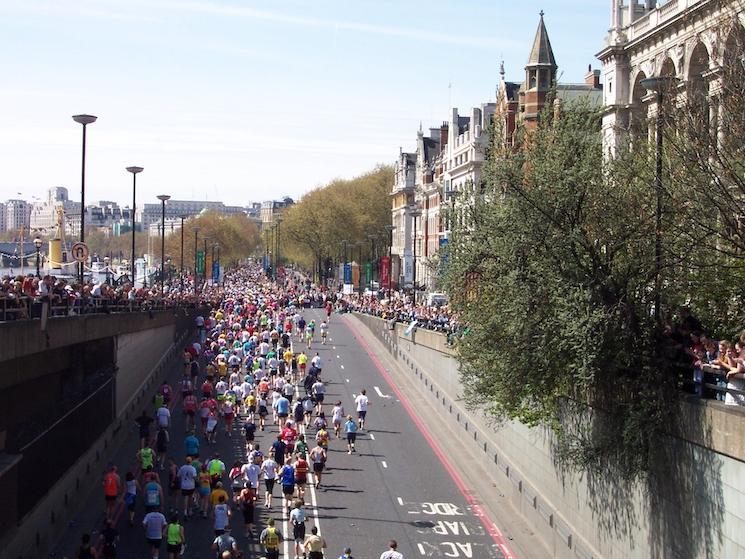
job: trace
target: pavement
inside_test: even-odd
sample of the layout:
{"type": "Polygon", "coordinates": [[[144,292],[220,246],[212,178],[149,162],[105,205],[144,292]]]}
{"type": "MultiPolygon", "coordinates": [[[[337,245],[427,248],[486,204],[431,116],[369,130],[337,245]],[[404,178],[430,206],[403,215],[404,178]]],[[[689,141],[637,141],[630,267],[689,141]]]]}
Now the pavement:
{"type": "MultiPolygon", "coordinates": [[[[546,551],[498,492],[478,463],[483,458],[461,443],[462,432],[438,419],[439,411],[426,404],[414,383],[408,381],[382,345],[351,315],[332,315],[327,346],[316,340],[308,356],[319,353],[324,363],[322,378],[327,384],[326,410],[328,418],[335,401],[341,400],[347,413],[355,415],[354,398],[365,387],[370,403],[365,430],[358,433],[356,454],[347,454],[345,440],[332,437],[321,489],[306,491],[307,533],[314,524],[328,543],[327,558],[336,559],[348,545],[356,559],[378,558],[390,539],[398,540],[398,549],[408,559],[416,557],[458,557],[482,559],[499,559],[547,557],[546,551]]],[[[75,557],[82,533],[92,533],[95,539],[102,526],[104,504],[101,486],[102,472],[91,477],[92,490],[80,494],[86,501],[85,511],[69,521],[69,529],[55,547],[52,558],[75,557]]],[[[117,557],[142,558],[150,557],[141,523],[144,512],[139,502],[134,527],[129,526],[123,513],[117,525],[121,538],[117,557]]],[[[214,557],[210,548],[213,538],[211,520],[194,518],[185,523],[187,544],[184,559],[214,557]]],[[[244,440],[237,419],[231,438],[221,431],[214,446],[201,441],[202,457],[217,450],[229,469],[235,459],[245,459],[244,440]]],[[[126,443],[110,456],[122,475],[135,467],[138,433],[134,424],[126,443]]],[[[274,508],[267,510],[257,502],[255,532],[261,531],[269,517],[275,518],[282,533],[292,535],[281,509],[280,488],[275,488],[274,508]]],[[[179,465],[183,464],[184,421],[178,401],[173,416],[169,452],[179,465]]],[[[241,512],[234,510],[232,533],[246,557],[263,557],[257,543],[243,536],[241,512]]],[[[276,437],[277,431],[270,418],[266,432],[257,431],[257,440],[265,450],[276,437]]],[[[182,372],[178,363],[168,377],[175,388],[182,372]]],[[[305,319],[321,320],[321,310],[304,311],[305,319]]],[[[289,541],[284,546],[282,557],[295,557],[289,541]]],[[[166,508],[179,507],[180,496],[167,500],[166,508]]],[[[306,347],[295,341],[295,352],[306,347]]]]}

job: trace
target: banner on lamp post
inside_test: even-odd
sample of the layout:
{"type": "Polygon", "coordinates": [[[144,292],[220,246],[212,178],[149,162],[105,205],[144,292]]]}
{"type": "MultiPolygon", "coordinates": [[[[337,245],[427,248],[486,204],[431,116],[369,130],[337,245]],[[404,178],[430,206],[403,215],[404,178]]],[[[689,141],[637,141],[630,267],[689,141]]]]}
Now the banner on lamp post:
{"type": "Polygon", "coordinates": [[[381,287],[388,289],[391,287],[391,283],[390,272],[391,261],[389,257],[385,256],[380,258],[380,279],[381,287]]]}
{"type": "Polygon", "coordinates": [[[344,283],[347,284],[352,284],[352,268],[350,263],[345,263],[344,266],[344,283]]]}
{"type": "Polygon", "coordinates": [[[204,275],[205,267],[205,256],[204,251],[197,251],[196,256],[196,272],[199,276],[204,275]]]}
{"type": "Polygon", "coordinates": [[[371,289],[372,287],[372,263],[370,262],[366,262],[365,265],[365,279],[364,281],[366,286],[371,289]]]}

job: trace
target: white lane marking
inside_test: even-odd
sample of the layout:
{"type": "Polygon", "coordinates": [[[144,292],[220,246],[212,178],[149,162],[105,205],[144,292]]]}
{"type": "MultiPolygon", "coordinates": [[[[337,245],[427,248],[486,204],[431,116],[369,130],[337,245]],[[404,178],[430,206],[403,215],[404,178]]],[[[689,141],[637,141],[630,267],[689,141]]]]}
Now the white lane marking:
{"type": "Polygon", "coordinates": [[[371,440],[375,440],[375,438],[374,434],[370,433],[369,435],[371,439],[371,440]]]}
{"type": "Polygon", "coordinates": [[[390,398],[390,396],[388,395],[383,394],[378,386],[374,386],[374,388],[379,397],[384,398],[390,398]]]}
{"type": "Polygon", "coordinates": [[[347,377],[345,380],[348,384],[350,381],[347,377]]]}
{"type": "Polygon", "coordinates": [[[337,354],[336,357],[338,359],[340,359],[340,355],[337,354]]]}
{"type": "Polygon", "coordinates": [[[388,466],[386,462],[387,461],[381,461],[381,463],[383,467],[384,468],[388,468],[388,466]]]}
{"type": "Polygon", "coordinates": [[[344,365],[340,365],[340,367],[343,371],[344,367],[345,369],[344,365]]]}
{"type": "Polygon", "coordinates": [[[425,550],[422,544],[420,543],[417,544],[418,548],[418,549],[421,555],[425,555],[425,550]]]}
{"type": "Polygon", "coordinates": [[[336,346],[332,346],[332,349],[335,350],[336,350],[336,346]]]}
{"type": "Polygon", "coordinates": [[[356,393],[352,393],[353,400],[354,399],[356,399],[357,395],[356,393]]]}
{"type": "Polygon", "coordinates": [[[403,506],[404,504],[404,503],[403,499],[399,496],[398,498],[397,496],[397,500],[400,506],[403,506]]]}

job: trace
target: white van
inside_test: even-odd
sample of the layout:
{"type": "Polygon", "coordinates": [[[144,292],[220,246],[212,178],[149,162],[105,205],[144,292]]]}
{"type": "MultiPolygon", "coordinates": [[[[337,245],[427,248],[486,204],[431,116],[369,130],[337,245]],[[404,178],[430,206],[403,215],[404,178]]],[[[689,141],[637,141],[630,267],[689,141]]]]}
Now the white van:
{"type": "Polygon", "coordinates": [[[443,293],[429,293],[426,300],[427,306],[435,306],[440,307],[438,306],[448,305],[449,299],[447,295],[443,293]]]}

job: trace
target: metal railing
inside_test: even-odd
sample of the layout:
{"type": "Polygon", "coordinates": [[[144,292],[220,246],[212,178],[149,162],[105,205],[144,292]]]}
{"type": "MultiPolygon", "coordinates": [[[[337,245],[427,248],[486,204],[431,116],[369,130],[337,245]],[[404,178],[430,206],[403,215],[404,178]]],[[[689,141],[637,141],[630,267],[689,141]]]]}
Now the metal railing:
{"type": "MultiPolygon", "coordinates": [[[[195,308],[197,303],[160,299],[112,300],[98,297],[90,298],[77,298],[54,302],[49,305],[48,317],[56,317],[75,316],[89,314],[102,314],[159,311],[181,308],[195,308]]],[[[41,319],[45,298],[24,296],[19,298],[0,298],[0,322],[23,320],[41,319]]]]}

